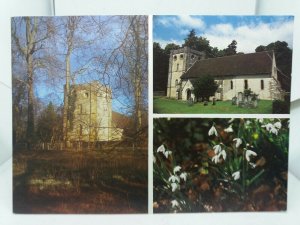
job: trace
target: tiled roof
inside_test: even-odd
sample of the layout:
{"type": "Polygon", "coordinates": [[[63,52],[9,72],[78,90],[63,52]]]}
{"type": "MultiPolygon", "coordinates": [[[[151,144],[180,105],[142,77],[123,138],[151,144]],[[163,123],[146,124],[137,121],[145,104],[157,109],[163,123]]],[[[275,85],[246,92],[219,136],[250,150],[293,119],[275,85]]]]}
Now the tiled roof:
{"type": "Polygon", "coordinates": [[[237,54],[237,55],[206,59],[198,61],[180,77],[183,79],[196,78],[200,77],[204,75],[217,76],[230,76],[247,75],[270,74],[271,76],[272,70],[272,62],[273,52],[257,52],[259,53],[241,54],[237,54]]]}

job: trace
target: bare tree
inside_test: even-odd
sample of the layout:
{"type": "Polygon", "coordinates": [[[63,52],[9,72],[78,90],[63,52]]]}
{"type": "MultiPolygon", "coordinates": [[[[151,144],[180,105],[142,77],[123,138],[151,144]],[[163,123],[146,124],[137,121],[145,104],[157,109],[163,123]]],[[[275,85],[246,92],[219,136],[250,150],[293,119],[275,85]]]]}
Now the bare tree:
{"type": "Polygon", "coordinates": [[[12,44],[17,50],[21,56],[25,60],[26,66],[26,80],[24,81],[27,85],[28,92],[27,93],[28,108],[27,111],[27,129],[26,133],[28,145],[28,149],[33,142],[35,129],[34,128],[34,88],[35,70],[41,67],[38,54],[44,47],[44,42],[52,33],[52,32],[46,21],[45,26],[40,26],[37,18],[23,17],[25,18],[12,18],[12,44]],[[22,28],[25,22],[25,32],[22,28]]]}

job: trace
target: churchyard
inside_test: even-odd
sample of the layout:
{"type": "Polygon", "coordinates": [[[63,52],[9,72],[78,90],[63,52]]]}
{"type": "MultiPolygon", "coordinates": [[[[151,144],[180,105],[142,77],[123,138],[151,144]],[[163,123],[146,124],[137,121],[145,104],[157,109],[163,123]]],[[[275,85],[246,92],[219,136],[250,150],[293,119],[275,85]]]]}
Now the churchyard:
{"type": "Polygon", "coordinates": [[[191,104],[186,101],[171,99],[164,97],[154,97],[153,102],[153,113],[177,114],[186,113],[196,114],[200,113],[207,114],[268,114],[272,113],[272,100],[259,100],[256,108],[246,107],[241,107],[232,104],[232,101],[217,101],[215,105],[213,105],[212,101],[208,102],[205,106],[203,102],[198,102],[191,104]]]}

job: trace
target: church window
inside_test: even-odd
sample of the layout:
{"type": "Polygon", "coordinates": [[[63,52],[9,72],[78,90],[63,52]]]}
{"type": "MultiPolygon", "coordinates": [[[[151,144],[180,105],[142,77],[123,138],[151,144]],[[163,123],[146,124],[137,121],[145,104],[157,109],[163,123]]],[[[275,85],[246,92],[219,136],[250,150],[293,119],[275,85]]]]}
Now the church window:
{"type": "Polygon", "coordinates": [[[175,86],[179,85],[178,84],[178,79],[176,79],[175,82],[175,86]]]}
{"type": "Polygon", "coordinates": [[[178,60],[177,59],[177,56],[176,55],[173,57],[174,61],[178,60]]]}
{"type": "Polygon", "coordinates": [[[248,89],[248,80],[244,80],[244,89],[248,89]]]}
{"type": "Polygon", "coordinates": [[[233,81],[230,81],[230,89],[233,89],[233,81]]]}
{"type": "Polygon", "coordinates": [[[88,98],[89,97],[89,93],[87,92],[85,92],[85,97],[88,98]]]}
{"type": "Polygon", "coordinates": [[[180,59],[183,59],[183,54],[180,54],[180,59]]]}
{"type": "Polygon", "coordinates": [[[179,69],[179,64],[177,64],[176,71],[180,70],[179,69]]]}
{"type": "Polygon", "coordinates": [[[193,55],[191,55],[191,59],[194,59],[195,56],[193,55]]]}
{"type": "Polygon", "coordinates": [[[261,90],[264,90],[264,80],[261,80],[261,90]]]}

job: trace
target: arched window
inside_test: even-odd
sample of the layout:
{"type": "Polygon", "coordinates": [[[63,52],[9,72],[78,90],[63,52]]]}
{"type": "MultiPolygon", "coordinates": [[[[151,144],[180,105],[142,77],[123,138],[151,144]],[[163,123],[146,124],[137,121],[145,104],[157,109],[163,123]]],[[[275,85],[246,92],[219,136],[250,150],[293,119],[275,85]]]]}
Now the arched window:
{"type": "Polygon", "coordinates": [[[233,89],[233,81],[231,79],[230,84],[230,89],[233,89]]]}
{"type": "Polygon", "coordinates": [[[174,61],[178,60],[177,59],[177,56],[176,55],[173,57],[174,61]]]}
{"type": "Polygon", "coordinates": [[[248,80],[244,80],[244,89],[248,89],[248,80]]]}
{"type": "Polygon", "coordinates": [[[177,64],[176,71],[180,70],[179,69],[179,64],[177,64]]]}
{"type": "Polygon", "coordinates": [[[264,90],[264,80],[261,80],[261,90],[264,90]]]}
{"type": "Polygon", "coordinates": [[[180,54],[180,59],[183,59],[183,54],[180,54]]]}

